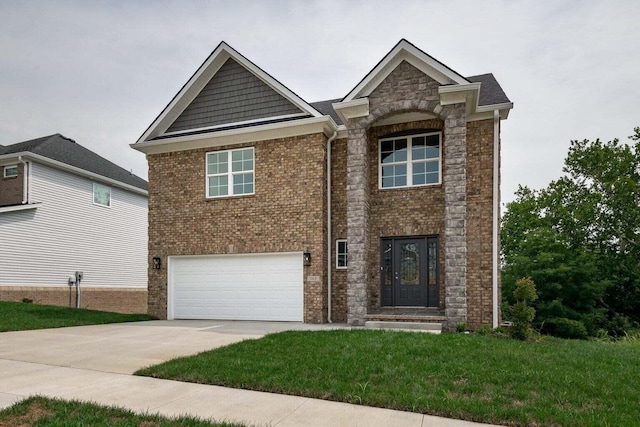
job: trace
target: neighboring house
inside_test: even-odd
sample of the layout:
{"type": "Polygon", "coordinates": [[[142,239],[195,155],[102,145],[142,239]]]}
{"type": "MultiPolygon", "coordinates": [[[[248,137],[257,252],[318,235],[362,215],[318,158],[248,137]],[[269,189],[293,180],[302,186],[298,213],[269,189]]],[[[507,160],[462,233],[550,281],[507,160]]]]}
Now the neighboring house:
{"type": "Polygon", "coordinates": [[[84,273],[80,285],[80,303],[83,308],[124,312],[147,312],[147,182],[60,134],[55,135],[0,147],[0,241],[2,245],[0,260],[0,299],[17,301],[28,299],[44,304],[76,306],[76,288],[69,285],[69,278],[80,272],[84,273]]]}
{"type": "Polygon", "coordinates": [[[497,326],[500,320],[498,267],[499,145],[500,124],[513,106],[491,73],[466,78],[402,39],[344,98],[309,104],[225,43],[219,45],[132,147],[147,154],[149,169],[149,256],[156,259],[156,269],[149,269],[149,312],[160,317],[302,321],[316,323],[332,321],[360,325],[369,319],[413,320],[421,317],[443,321],[448,330],[465,321],[472,329],[484,324],[497,326]]]}

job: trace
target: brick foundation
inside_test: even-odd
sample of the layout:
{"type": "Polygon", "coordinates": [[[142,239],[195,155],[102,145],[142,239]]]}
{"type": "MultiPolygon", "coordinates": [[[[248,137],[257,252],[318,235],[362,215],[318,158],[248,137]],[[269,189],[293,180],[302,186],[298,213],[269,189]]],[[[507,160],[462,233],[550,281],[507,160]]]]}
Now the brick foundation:
{"type": "MultiPolygon", "coordinates": [[[[147,289],[130,288],[122,289],[81,287],[81,308],[122,313],[147,313],[147,289]]],[[[33,303],[69,307],[76,307],[75,287],[34,287],[22,286],[8,287],[0,287],[0,301],[21,301],[25,299],[31,300],[33,303]]]]}

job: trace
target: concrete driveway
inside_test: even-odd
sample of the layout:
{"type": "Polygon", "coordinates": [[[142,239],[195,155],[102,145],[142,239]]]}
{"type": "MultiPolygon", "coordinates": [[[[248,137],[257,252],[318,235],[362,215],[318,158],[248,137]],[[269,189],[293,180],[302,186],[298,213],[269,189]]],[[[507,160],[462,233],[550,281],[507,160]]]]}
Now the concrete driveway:
{"type": "Polygon", "coordinates": [[[155,321],[86,326],[28,331],[8,332],[0,334],[0,359],[19,361],[54,366],[75,368],[114,373],[131,374],[141,368],[157,364],[178,357],[191,355],[244,340],[259,338],[268,333],[290,330],[308,330],[346,327],[342,325],[315,325],[287,322],[209,321],[194,321],[155,321]]]}

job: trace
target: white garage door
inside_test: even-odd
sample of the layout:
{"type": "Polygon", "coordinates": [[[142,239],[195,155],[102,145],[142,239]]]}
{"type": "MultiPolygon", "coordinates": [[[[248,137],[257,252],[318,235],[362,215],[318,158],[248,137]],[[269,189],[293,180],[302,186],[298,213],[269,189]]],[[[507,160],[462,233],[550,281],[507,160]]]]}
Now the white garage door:
{"type": "Polygon", "coordinates": [[[169,318],[184,319],[267,320],[272,321],[303,321],[303,266],[302,253],[275,253],[271,254],[251,254],[169,258],[169,318]]]}

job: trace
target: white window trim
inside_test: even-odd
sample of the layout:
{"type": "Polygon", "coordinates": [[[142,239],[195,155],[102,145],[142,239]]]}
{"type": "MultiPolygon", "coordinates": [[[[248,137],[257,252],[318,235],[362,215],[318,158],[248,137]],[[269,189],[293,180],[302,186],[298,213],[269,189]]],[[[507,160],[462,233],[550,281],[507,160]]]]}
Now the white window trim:
{"type": "Polygon", "coordinates": [[[336,254],[335,263],[336,269],[348,269],[348,250],[347,239],[338,239],[336,240],[335,253],[336,254]],[[346,261],[347,265],[343,266],[339,266],[339,255],[341,254],[339,251],[339,244],[341,243],[345,243],[347,251],[346,256],[346,261]]]}
{"type": "Polygon", "coordinates": [[[112,200],[111,198],[112,192],[110,187],[106,185],[97,183],[94,182],[93,184],[92,201],[93,205],[102,207],[111,208],[112,204],[112,200]],[[107,205],[99,203],[96,203],[95,199],[95,195],[96,189],[97,186],[105,188],[109,190],[109,200],[107,205]]]}
{"type": "Polygon", "coordinates": [[[243,147],[237,149],[213,151],[205,153],[205,195],[207,199],[213,199],[233,197],[238,197],[255,195],[256,184],[255,163],[255,147],[243,147]],[[228,177],[228,188],[230,193],[225,195],[211,196],[209,194],[209,177],[214,176],[221,176],[225,174],[208,174],[208,154],[214,154],[223,153],[225,152],[229,153],[227,161],[228,161],[228,170],[226,174],[228,177]],[[253,153],[253,170],[245,170],[233,173],[232,168],[232,152],[246,150],[251,149],[253,153]],[[233,190],[233,176],[239,174],[244,174],[249,172],[253,173],[254,180],[253,183],[253,192],[249,193],[236,194],[232,194],[233,190]]]}
{"type": "Polygon", "coordinates": [[[14,165],[8,165],[4,166],[3,174],[3,178],[14,178],[18,176],[18,165],[16,164],[14,165]],[[12,170],[10,169],[15,169],[16,172],[15,175],[8,175],[7,172],[8,170],[12,170]]]}
{"type": "MultiPolygon", "coordinates": [[[[378,173],[379,189],[384,190],[389,190],[403,188],[408,188],[429,186],[442,185],[442,132],[436,131],[437,132],[432,132],[412,134],[402,136],[383,138],[379,139],[378,144],[378,173]],[[428,183],[416,185],[410,184],[408,183],[413,181],[413,163],[411,146],[412,148],[412,138],[424,136],[431,136],[434,135],[438,135],[439,139],[439,153],[437,161],[438,163],[438,181],[435,183],[428,183]],[[381,150],[383,141],[388,141],[403,138],[407,138],[407,160],[400,162],[385,163],[384,166],[403,164],[407,164],[407,185],[403,186],[383,187],[382,182],[382,167],[383,167],[381,150]]],[[[425,163],[429,162],[433,162],[436,160],[426,160],[425,163]]]]}

